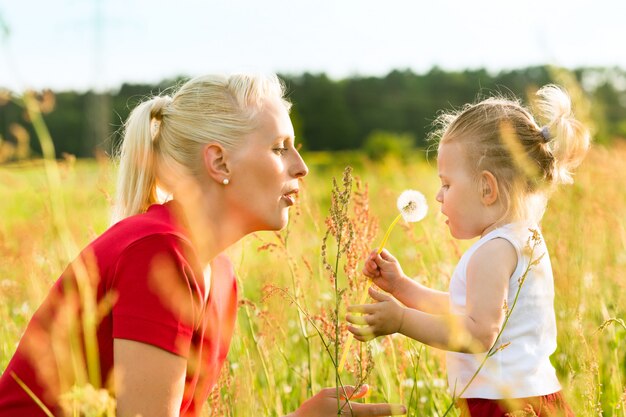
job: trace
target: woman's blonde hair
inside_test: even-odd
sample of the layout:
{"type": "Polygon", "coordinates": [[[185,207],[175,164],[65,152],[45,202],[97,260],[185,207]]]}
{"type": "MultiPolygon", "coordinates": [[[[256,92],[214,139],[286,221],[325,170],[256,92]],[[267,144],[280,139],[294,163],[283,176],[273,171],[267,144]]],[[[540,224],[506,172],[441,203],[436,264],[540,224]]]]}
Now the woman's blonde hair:
{"type": "Polygon", "coordinates": [[[500,97],[492,97],[475,104],[467,104],[458,112],[439,115],[437,122],[439,129],[432,135],[442,143],[457,141],[462,144],[468,165],[477,179],[484,170],[491,172],[498,182],[498,189],[506,208],[505,217],[517,220],[528,218],[538,221],[542,216],[549,191],[556,185],[573,182],[572,172],[582,161],[589,147],[590,137],[587,128],[573,116],[570,96],[556,85],[546,85],[537,91],[536,110],[537,119],[544,124],[538,124],[532,114],[519,101],[500,97]]]}
{"type": "Polygon", "coordinates": [[[276,75],[235,74],[230,76],[210,75],[193,78],[180,87],[172,96],[156,96],[146,100],[133,109],[124,125],[124,136],[119,155],[119,169],[113,222],[146,211],[150,204],[160,202],[157,196],[157,183],[164,183],[157,179],[158,166],[165,165],[183,170],[190,175],[197,175],[202,165],[202,148],[209,143],[218,143],[227,149],[236,149],[242,145],[243,138],[255,128],[255,117],[266,99],[279,99],[288,111],[291,105],[284,97],[284,86],[276,75]]]}

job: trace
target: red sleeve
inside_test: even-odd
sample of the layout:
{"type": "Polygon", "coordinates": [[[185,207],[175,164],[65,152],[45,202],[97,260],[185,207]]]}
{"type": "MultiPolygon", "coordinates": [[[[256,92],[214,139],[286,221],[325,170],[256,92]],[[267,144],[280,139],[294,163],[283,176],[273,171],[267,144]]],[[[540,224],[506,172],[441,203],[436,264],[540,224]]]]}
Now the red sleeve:
{"type": "Polygon", "coordinates": [[[188,357],[193,331],[198,321],[203,298],[197,290],[198,286],[193,270],[188,264],[183,254],[182,243],[179,239],[171,235],[150,235],[136,242],[123,251],[118,262],[112,282],[111,289],[116,295],[116,301],[112,309],[113,326],[112,337],[131,340],[149,344],[184,357],[188,357]]]}

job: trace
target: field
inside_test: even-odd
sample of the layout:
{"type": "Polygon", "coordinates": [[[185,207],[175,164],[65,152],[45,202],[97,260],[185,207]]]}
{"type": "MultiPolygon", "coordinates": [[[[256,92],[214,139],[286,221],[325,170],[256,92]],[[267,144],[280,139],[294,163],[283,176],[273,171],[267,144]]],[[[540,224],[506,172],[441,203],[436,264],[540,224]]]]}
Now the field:
{"type": "MultiPolygon", "coordinates": [[[[389,159],[375,164],[358,154],[305,154],[311,173],[304,181],[300,205],[293,210],[289,227],[281,233],[259,233],[244,239],[229,251],[239,278],[241,302],[236,333],[219,386],[207,406],[207,416],[278,416],[294,410],[306,398],[326,386],[334,386],[334,315],[336,297],[340,297],[339,324],[345,327],[345,305],[356,302],[367,282],[358,272],[364,255],[378,245],[388,224],[396,217],[395,199],[407,187],[424,192],[431,208],[424,221],[395,227],[386,247],[401,260],[406,273],[433,287],[446,290],[451,273],[461,253],[472,242],[457,242],[450,237],[434,197],[439,185],[434,158],[416,154],[409,164],[389,159]],[[322,242],[330,223],[325,222],[329,212],[333,176],[341,184],[343,168],[349,164],[353,167],[352,194],[347,213],[356,235],[338,261],[331,236],[325,251],[331,269],[337,265],[339,295],[323,262],[322,242]],[[321,336],[330,348],[326,351],[321,336]]],[[[574,185],[560,188],[551,199],[541,227],[549,248],[555,276],[558,348],[552,358],[566,397],[576,413],[582,416],[626,416],[626,327],[624,323],[626,256],[626,147],[616,145],[609,149],[594,147],[577,173],[574,185]]],[[[78,250],[106,228],[115,167],[107,161],[66,161],[52,167],[60,176],[62,187],[50,183],[42,162],[0,166],[0,371],[5,369],[26,324],[51,285],[78,250]]],[[[361,373],[357,356],[363,366],[374,365],[366,381],[374,392],[365,400],[399,402],[407,405],[410,416],[442,416],[450,404],[442,352],[395,335],[370,342],[367,349],[355,341],[340,379],[347,384],[357,382],[361,373]]],[[[347,332],[340,326],[338,352],[341,356],[347,332]]]]}

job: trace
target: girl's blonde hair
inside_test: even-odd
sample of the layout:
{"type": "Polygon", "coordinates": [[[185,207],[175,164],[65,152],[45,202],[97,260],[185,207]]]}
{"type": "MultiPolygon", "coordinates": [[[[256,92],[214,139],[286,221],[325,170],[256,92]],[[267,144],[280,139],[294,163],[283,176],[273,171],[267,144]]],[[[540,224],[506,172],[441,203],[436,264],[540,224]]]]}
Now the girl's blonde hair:
{"type": "Polygon", "coordinates": [[[160,202],[157,196],[157,184],[168,183],[157,179],[160,166],[174,167],[189,175],[198,175],[202,165],[202,148],[209,143],[218,143],[227,149],[235,149],[242,146],[244,137],[255,129],[255,118],[264,100],[279,99],[288,111],[292,105],[284,98],[284,86],[276,75],[235,74],[230,76],[210,75],[193,78],[187,82],[171,96],[156,96],[146,100],[133,109],[124,125],[124,136],[119,155],[120,160],[113,222],[146,211],[150,204],[160,202]]]}
{"type": "Polygon", "coordinates": [[[587,128],[573,116],[570,96],[562,89],[554,85],[546,85],[537,92],[536,109],[537,118],[545,124],[538,124],[531,113],[519,101],[494,96],[475,104],[468,104],[456,113],[440,115],[436,123],[440,126],[434,136],[440,139],[440,144],[455,141],[463,144],[468,165],[477,179],[484,170],[491,172],[498,181],[498,189],[506,208],[505,217],[517,220],[528,218],[538,221],[542,216],[549,191],[556,185],[573,182],[572,172],[582,161],[590,145],[590,137],[587,128]]]}

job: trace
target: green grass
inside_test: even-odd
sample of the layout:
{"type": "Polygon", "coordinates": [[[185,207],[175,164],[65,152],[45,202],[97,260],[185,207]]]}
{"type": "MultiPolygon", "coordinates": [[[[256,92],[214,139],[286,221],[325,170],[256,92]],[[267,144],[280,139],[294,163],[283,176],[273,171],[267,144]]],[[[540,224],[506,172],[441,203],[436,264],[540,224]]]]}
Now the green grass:
{"type": "MultiPolygon", "coordinates": [[[[206,415],[280,415],[290,411],[321,387],[334,385],[334,368],[311,324],[301,324],[297,308],[278,294],[263,297],[268,283],[297,295],[304,308],[321,326],[334,308],[334,290],[321,262],[321,244],[325,231],[333,176],[339,180],[347,162],[355,168],[353,174],[369,187],[370,216],[379,222],[378,232],[365,248],[377,246],[387,225],[396,216],[395,199],[407,187],[424,192],[431,210],[423,222],[395,228],[387,246],[402,262],[405,272],[434,287],[446,290],[451,272],[468,242],[456,242],[450,237],[434,198],[439,185],[434,162],[417,155],[409,165],[390,160],[373,164],[359,154],[305,154],[311,174],[305,179],[300,206],[294,209],[289,227],[279,235],[260,232],[243,240],[229,251],[237,270],[244,304],[239,312],[238,325],[216,398],[206,415]],[[259,250],[265,243],[273,243],[267,250],[259,250]]],[[[624,319],[626,260],[626,177],[622,162],[626,160],[626,148],[616,146],[611,149],[593,149],[577,173],[575,185],[559,189],[552,198],[542,225],[554,267],[556,294],[555,308],[559,333],[558,348],[552,358],[568,401],[578,416],[626,416],[624,409],[626,330],[619,322],[611,322],[601,331],[601,324],[612,318],[624,319]]],[[[43,166],[38,162],[0,167],[0,370],[4,369],[30,316],[69,261],[52,223],[49,191],[43,166]]],[[[367,401],[400,401],[409,407],[409,415],[441,415],[450,402],[446,389],[443,353],[400,336],[381,338],[371,344],[375,366],[368,380],[374,391],[367,401]]],[[[114,166],[105,162],[79,161],[60,165],[69,231],[77,247],[81,247],[107,228],[114,166]]],[[[357,379],[347,369],[341,377],[346,384],[357,379]]],[[[356,293],[349,287],[345,297],[356,303],[356,293]]],[[[339,286],[348,287],[346,275],[339,273],[339,286]]],[[[340,272],[346,260],[342,257],[340,272]]]]}

